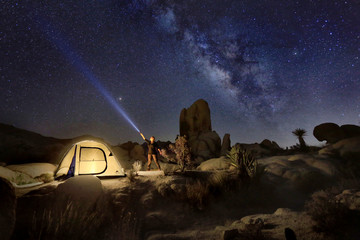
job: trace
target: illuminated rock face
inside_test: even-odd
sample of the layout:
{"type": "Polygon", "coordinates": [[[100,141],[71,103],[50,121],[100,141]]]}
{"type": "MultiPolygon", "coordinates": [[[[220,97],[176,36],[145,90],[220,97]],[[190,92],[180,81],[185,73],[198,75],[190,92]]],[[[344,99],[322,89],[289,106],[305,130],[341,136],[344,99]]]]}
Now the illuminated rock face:
{"type": "Polygon", "coordinates": [[[188,139],[192,154],[195,159],[200,162],[212,158],[219,157],[221,148],[221,139],[215,131],[212,131],[211,124],[210,111],[207,101],[200,99],[195,102],[187,109],[184,108],[181,112],[180,117],[180,136],[186,136],[188,139]]]}

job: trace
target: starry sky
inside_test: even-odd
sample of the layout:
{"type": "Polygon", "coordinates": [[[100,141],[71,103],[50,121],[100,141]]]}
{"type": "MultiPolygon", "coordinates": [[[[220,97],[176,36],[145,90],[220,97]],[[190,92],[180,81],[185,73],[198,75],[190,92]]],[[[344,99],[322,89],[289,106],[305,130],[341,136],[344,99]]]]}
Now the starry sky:
{"type": "Polygon", "coordinates": [[[273,0],[166,0],[40,1],[1,1],[0,5],[0,122],[58,138],[68,138],[86,134],[90,134],[101,137],[113,144],[124,142],[129,140],[141,142],[140,136],[118,111],[120,106],[146,136],[154,135],[161,140],[174,140],[179,131],[178,122],[181,109],[189,106],[200,97],[208,101],[211,111],[212,125],[222,138],[223,134],[230,133],[232,142],[260,142],[266,138],[277,141],[282,147],[294,145],[297,139],[290,133],[296,128],[304,128],[309,132],[305,140],[311,144],[319,144],[312,135],[313,126],[325,122],[334,122],[338,124],[360,124],[360,0],[318,0],[287,1],[273,0]]]}

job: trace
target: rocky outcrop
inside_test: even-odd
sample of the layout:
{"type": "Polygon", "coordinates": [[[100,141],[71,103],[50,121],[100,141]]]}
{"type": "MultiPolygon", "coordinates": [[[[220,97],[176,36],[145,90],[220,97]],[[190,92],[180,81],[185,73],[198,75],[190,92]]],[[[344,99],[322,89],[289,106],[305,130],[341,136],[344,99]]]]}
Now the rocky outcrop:
{"type": "Polygon", "coordinates": [[[259,164],[265,167],[266,174],[269,176],[269,180],[275,183],[281,179],[282,182],[284,180],[288,183],[297,191],[305,193],[309,193],[322,188],[329,186],[335,178],[337,170],[332,161],[326,158],[316,155],[299,154],[297,155],[279,156],[275,156],[267,158],[258,159],[259,164]]]}
{"type": "Polygon", "coordinates": [[[339,141],[320,150],[319,153],[321,155],[325,155],[335,157],[340,157],[344,159],[354,160],[355,159],[360,159],[360,137],[352,137],[354,138],[350,138],[344,139],[339,141]]]}
{"type": "Polygon", "coordinates": [[[225,156],[227,155],[229,150],[231,149],[231,145],[230,134],[226,133],[223,138],[221,149],[221,156],[225,156]]]}
{"type": "Polygon", "coordinates": [[[180,116],[180,135],[188,137],[188,142],[191,149],[191,152],[194,158],[198,162],[200,162],[207,159],[219,157],[221,148],[221,140],[219,136],[216,132],[212,130],[211,126],[210,111],[208,104],[204,99],[200,99],[195,102],[187,109],[182,109],[180,116]]]}
{"type": "Polygon", "coordinates": [[[15,226],[16,212],[15,213],[16,207],[16,200],[15,191],[12,185],[9,181],[5,179],[0,177],[0,229],[0,233],[1,239],[5,240],[10,239],[11,236],[15,226]]]}
{"type": "Polygon", "coordinates": [[[217,133],[214,131],[211,131],[207,132],[202,132],[198,134],[200,135],[193,135],[189,136],[188,142],[191,149],[191,152],[197,162],[200,162],[208,159],[213,158],[219,157],[221,148],[221,140],[217,133]]]}
{"type": "Polygon", "coordinates": [[[335,196],[335,199],[346,206],[351,210],[355,210],[360,211],[360,190],[358,189],[345,189],[347,190],[343,190],[343,192],[335,196]]]}
{"type": "Polygon", "coordinates": [[[180,135],[182,136],[187,135],[185,136],[196,135],[202,132],[207,132],[212,130],[211,125],[210,110],[208,104],[205,100],[201,99],[200,99],[195,102],[187,109],[183,109],[180,114],[180,135]]]}
{"type": "Polygon", "coordinates": [[[327,141],[327,143],[335,143],[343,139],[350,138],[358,136],[360,136],[360,126],[354,125],[349,124],[340,126],[334,123],[324,123],[315,127],[313,131],[313,134],[316,139],[320,141],[327,141]]]}
{"type": "Polygon", "coordinates": [[[272,150],[281,150],[280,146],[274,141],[271,141],[267,139],[264,139],[260,144],[261,147],[272,150]]]}

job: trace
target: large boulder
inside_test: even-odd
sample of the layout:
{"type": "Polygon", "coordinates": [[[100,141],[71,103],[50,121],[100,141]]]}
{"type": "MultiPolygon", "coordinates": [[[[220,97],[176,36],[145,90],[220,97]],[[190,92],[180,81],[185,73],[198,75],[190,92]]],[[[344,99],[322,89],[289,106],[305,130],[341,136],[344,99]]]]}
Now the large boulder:
{"type": "Polygon", "coordinates": [[[187,109],[182,109],[180,116],[180,135],[188,137],[188,142],[191,149],[191,152],[196,161],[200,162],[207,159],[219,157],[221,148],[221,140],[219,136],[216,132],[212,130],[211,126],[210,111],[208,104],[205,100],[200,99],[195,102],[187,109]]]}
{"type": "Polygon", "coordinates": [[[188,142],[191,150],[191,152],[194,157],[197,161],[201,161],[213,158],[219,157],[221,148],[221,140],[218,134],[214,131],[211,131],[207,132],[203,132],[198,135],[190,135],[188,142]]]}
{"type": "Polygon", "coordinates": [[[201,99],[199,99],[191,105],[188,109],[184,108],[181,112],[180,117],[180,135],[183,136],[197,135],[198,133],[203,132],[211,131],[212,130],[211,125],[210,110],[208,104],[205,100],[201,99]]]}
{"type": "Polygon", "coordinates": [[[335,143],[343,139],[350,138],[358,136],[360,136],[360,126],[348,124],[340,126],[334,123],[324,123],[315,127],[313,131],[313,134],[316,139],[320,141],[327,141],[327,143],[335,143]]]}
{"type": "Polygon", "coordinates": [[[347,125],[343,125],[340,127],[341,129],[344,133],[346,137],[346,138],[350,138],[360,136],[360,126],[349,124],[345,124],[347,125]]]}
{"type": "Polygon", "coordinates": [[[201,163],[197,168],[197,170],[206,171],[218,170],[229,169],[231,165],[229,160],[226,157],[222,156],[223,157],[210,159],[201,163]]]}
{"type": "Polygon", "coordinates": [[[10,239],[11,236],[15,226],[16,212],[16,199],[14,187],[12,185],[9,181],[5,179],[0,177],[0,229],[0,233],[1,239],[5,240],[10,239]]]}
{"type": "Polygon", "coordinates": [[[324,123],[315,127],[313,131],[313,134],[316,139],[320,141],[327,141],[327,143],[334,143],[340,140],[345,138],[345,134],[344,133],[337,124],[333,123],[324,123]]]}
{"type": "Polygon", "coordinates": [[[65,199],[75,203],[76,204],[81,204],[82,207],[86,209],[94,206],[97,202],[103,195],[103,190],[101,182],[97,177],[91,175],[87,176],[79,176],[73,177],[67,180],[63,183],[59,185],[55,191],[55,195],[57,200],[61,202],[65,199]]]}
{"type": "Polygon", "coordinates": [[[226,156],[231,148],[231,145],[230,134],[226,133],[223,138],[221,149],[221,156],[226,156]]]}

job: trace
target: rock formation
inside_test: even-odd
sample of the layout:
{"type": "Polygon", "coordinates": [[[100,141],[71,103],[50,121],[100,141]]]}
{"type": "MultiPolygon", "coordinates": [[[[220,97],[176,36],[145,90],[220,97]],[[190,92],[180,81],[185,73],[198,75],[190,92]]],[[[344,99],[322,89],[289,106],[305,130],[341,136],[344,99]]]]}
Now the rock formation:
{"type": "Polygon", "coordinates": [[[187,109],[183,109],[180,114],[180,135],[183,136],[197,135],[198,133],[210,131],[212,130],[211,125],[210,110],[208,104],[205,100],[201,99],[200,99],[195,102],[187,109]]]}
{"type": "Polygon", "coordinates": [[[188,137],[188,142],[190,146],[192,154],[196,160],[196,161],[200,162],[207,159],[219,157],[221,148],[221,139],[215,131],[212,131],[211,124],[210,111],[207,101],[200,99],[195,102],[187,109],[184,108],[181,112],[180,117],[180,135],[188,137]]]}
{"type": "Polygon", "coordinates": [[[314,136],[317,140],[322,141],[326,140],[328,144],[329,143],[335,143],[343,139],[359,136],[360,136],[360,126],[354,125],[349,124],[340,126],[334,123],[324,123],[319,125],[314,128],[313,133],[314,136]]]}
{"type": "Polygon", "coordinates": [[[279,150],[281,149],[279,145],[274,141],[271,141],[267,139],[264,139],[260,144],[261,147],[272,150],[279,150]]]}
{"type": "Polygon", "coordinates": [[[231,149],[231,145],[230,134],[226,133],[223,138],[221,149],[221,156],[225,156],[227,155],[229,150],[231,149]]]}

